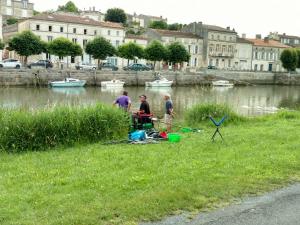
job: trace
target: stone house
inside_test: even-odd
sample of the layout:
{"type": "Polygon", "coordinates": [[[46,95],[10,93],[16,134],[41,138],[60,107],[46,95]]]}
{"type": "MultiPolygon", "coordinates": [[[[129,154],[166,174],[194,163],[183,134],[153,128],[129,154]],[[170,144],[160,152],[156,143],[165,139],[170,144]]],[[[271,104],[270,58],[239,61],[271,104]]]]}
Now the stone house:
{"type": "Polygon", "coordinates": [[[235,58],[234,59],[233,70],[245,70],[250,71],[252,67],[252,57],[253,43],[246,39],[245,40],[246,36],[244,35],[243,34],[243,38],[237,37],[236,48],[235,58]]]}
{"type": "Polygon", "coordinates": [[[191,57],[189,62],[183,64],[183,68],[186,69],[198,69],[202,67],[203,67],[203,58],[202,60],[203,52],[203,39],[197,35],[194,34],[189,32],[175,31],[166,30],[152,29],[148,29],[146,33],[147,37],[151,40],[157,40],[161,41],[164,45],[167,45],[171,43],[178,42],[184,45],[187,51],[190,53],[191,57]]]}
{"type": "Polygon", "coordinates": [[[224,28],[217,26],[204,24],[201,22],[195,22],[190,24],[183,27],[181,31],[190,32],[199,36],[203,39],[203,62],[204,66],[215,66],[221,69],[232,69],[234,64],[233,62],[235,57],[237,38],[237,34],[234,29],[229,28],[231,27],[224,28]]]}
{"type": "Polygon", "coordinates": [[[168,22],[167,18],[163,18],[162,16],[159,17],[155,16],[140,14],[139,15],[135,13],[133,15],[129,14],[127,14],[127,20],[128,24],[130,27],[134,27],[138,28],[139,27],[144,28],[148,28],[150,24],[154,21],[163,21],[167,23],[168,22]]]}
{"type": "Polygon", "coordinates": [[[289,46],[283,44],[277,41],[271,40],[270,41],[267,37],[263,39],[262,40],[261,35],[256,35],[256,39],[246,39],[249,41],[253,44],[252,57],[252,70],[255,71],[276,72],[284,71],[281,64],[280,57],[281,54],[284,49],[289,48],[289,46]]]}
{"type": "Polygon", "coordinates": [[[293,47],[299,48],[300,46],[300,38],[299,36],[289,35],[285,34],[287,33],[280,34],[277,32],[271,33],[273,32],[271,32],[268,37],[271,40],[279,41],[281,43],[285,45],[287,45],[293,47]]]}
{"type": "MultiPolygon", "coordinates": [[[[40,14],[31,18],[26,19],[14,25],[5,27],[3,35],[6,40],[18,33],[27,30],[29,30],[40,37],[44,41],[49,42],[59,37],[63,37],[67,38],[73,42],[79,44],[84,49],[87,42],[98,36],[102,36],[111,42],[113,46],[117,47],[123,43],[125,35],[124,27],[120,23],[102,22],[97,21],[84,17],[65,14],[54,14],[40,14]]],[[[84,53],[81,57],[66,57],[62,59],[52,55],[46,54],[29,58],[29,61],[33,61],[37,59],[49,59],[54,62],[62,61],[69,64],[74,65],[81,62],[92,63],[96,63],[88,54],[84,53]]],[[[109,57],[107,61],[119,66],[122,66],[122,59],[115,57],[109,57]]]]}
{"type": "Polygon", "coordinates": [[[0,11],[2,16],[7,17],[23,18],[32,17],[33,15],[34,8],[34,4],[29,2],[28,0],[0,0],[0,11]]]}

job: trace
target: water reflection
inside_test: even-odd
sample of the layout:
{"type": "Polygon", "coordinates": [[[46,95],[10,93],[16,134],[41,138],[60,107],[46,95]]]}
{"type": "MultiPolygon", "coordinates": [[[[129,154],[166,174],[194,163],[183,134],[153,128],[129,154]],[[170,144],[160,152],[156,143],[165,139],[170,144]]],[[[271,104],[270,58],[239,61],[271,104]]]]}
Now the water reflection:
{"type": "Polygon", "coordinates": [[[111,104],[124,90],[128,91],[133,103],[133,108],[139,108],[139,95],[144,94],[148,95],[148,100],[154,113],[161,115],[164,113],[164,104],[163,97],[164,93],[168,93],[172,95],[172,99],[174,103],[176,113],[181,117],[187,108],[199,103],[225,103],[231,106],[237,112],[244,115],[258,115],[267,113],[271,113],[282,107],[289,108],[293,108],[297,105],[300,105],[300,87],[276,86],[260,86],[225,88],[196,87],[189,87],[159,88],[130,87],[122,89],[81,88],[69,89],[31,88],[0,88],[0,107],[13,108],[23,107],[26,108],[36,108],[54,105],[76,105],[80,104],[85,105],[99,102],[111,104]]]}
{"type": "Polygon", "coordinates": [[[55,87],[50,89],[53,90],[51,91],[58,93],[66,95],[81,95],[86,93],[86,89],[82,87],[55,87]]]}

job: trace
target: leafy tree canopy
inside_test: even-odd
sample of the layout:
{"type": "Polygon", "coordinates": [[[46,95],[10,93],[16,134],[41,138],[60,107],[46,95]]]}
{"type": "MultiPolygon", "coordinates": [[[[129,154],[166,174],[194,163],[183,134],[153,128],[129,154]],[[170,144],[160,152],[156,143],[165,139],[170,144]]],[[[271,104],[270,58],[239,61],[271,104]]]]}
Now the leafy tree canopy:
{"type": "Polygon", "coordinates": [[[127,20],[127,16],[124,10],[119,8],[110,8],[112,9],[108,9],[105,16],[105,21],[120,23],[126,24],[127,20]]]}
{"type": "Polygon", "coordinates": [[[167,46],[167,57],[168,61],[174,64],[178,63],[187,62],[188,62],[190,58],[190,54],[189,53],[186,49],[182,44],[178,42],[174,42],[167,46]]]}
{"type": "Polygon", "coordinates": [[[63,37],[58,37],[60,38],[57,38],[48,44],[48,48],[47,48],[50,54],[55,55],[60,57],[73,56],[77,56],[82,54],[82,50],[80,46],[78,44],[74,44],[73,42],[68,39],[63,37]]]}
{"type": "Polygon", "coordinates": [[[79,10],[75,4],[74,2],[70,1],[69,0],[66,4],[58,7],[58,11],[69,12],[78,13],[79,11],[79,10]]]}
{"type": "Polygon", "coordinates": [[[166,22],[161,20],[162,21],[153,21],[150,23],[149,28],[156,29],[168,29],[168,24],[166,22]]]}
{"type": "Polygon", "coordinates": [[[0,50],[3,50],[5,46],[4,41],[3,43],[2,39],[0,39],[0,50]]]}
{"type": "Polygon", "coordinates": [[[14,17],[11,17],[7,19],[7,25],[12,25],[18,23],[18,19],[14,17]]]}
{"type": "Polygon", "coordinates": [[[124,44],[120,46],[119,45],[118,51],[118,55],[121,57],[129,60],[133,60],[137,58],[143,58],[144,56],[144,49],[139,45],[135,43],[131,42],[130,43],[124,44]]]}
{"type": "Polygon", "coordinates": [[[298,55],[296,50],[294,49],[285,49],[281,54],[280,59],[282,63],[282,66],[289,71],[295,71],[295,70],[297,67],[298,59],[298,55]]]}
{"type": "Polygon", "coordinates": [[[145,57],[147,60],[154,61],[154,65],[156,62],[157,61],[161,61],[165,59],[167,54],[167,49],[163,46],[161,42],[154,40],[156,41],[151,42],[145,49],[145,57]]]}
{"type": "Polygon", "coordinates": [[[98,37],[88,42],[85,48],[87,54],[91,55],[94,59],[103,60],[105,60],[107,57],[112,56],[116,54],[116,50],[109,41],[102,37],[98,37]]]}

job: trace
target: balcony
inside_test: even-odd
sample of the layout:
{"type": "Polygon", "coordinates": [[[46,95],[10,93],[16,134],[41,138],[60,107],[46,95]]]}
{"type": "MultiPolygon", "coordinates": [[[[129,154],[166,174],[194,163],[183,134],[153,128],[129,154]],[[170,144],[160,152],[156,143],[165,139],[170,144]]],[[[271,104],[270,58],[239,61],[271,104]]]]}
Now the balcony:
{"type": "Polygon", "coordinates": [[[222,52],[224,53],[220,52],[209,52],[209,56],[213,57],[228,58],[234,58],[234,53],[222,52]]]}

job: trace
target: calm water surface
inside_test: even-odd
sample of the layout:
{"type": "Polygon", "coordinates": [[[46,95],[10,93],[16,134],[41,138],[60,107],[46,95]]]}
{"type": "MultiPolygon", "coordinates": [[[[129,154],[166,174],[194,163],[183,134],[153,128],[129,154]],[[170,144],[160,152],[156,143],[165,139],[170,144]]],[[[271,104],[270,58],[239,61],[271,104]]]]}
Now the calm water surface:
{"type": "MultiPolygon", "coordinates": [[[[163,102],[162,97],[164,93],[168,93],[172,95],[172,99],[174,103],[175,109],[178,115],[182,116],[185,110],[196,104],[205,102],[218,103],[225,103],[231,106],[237,112],[243,115],[252,116],[275,112],[279,108],[294,108],[300,105],[300,87],[276,86],[263,86],[235,87],[230,89],[224,88],[192,87],[156,88],[132,87],[126,88],[133,102],[133,108],[138,108],[139,104],[138,100],[138,96],[142,94],[146,94],[152,110],[156,115],[163,115],[163,102]]],[[[121,94],[124,89],[111,90],[103,89],[99,88],[7,88],[0,88],[0,107],[13,108],[41,108],[56,105],[79,105],[94,104],[98,102],[111,104],[115,98],[121,94]]]]}

